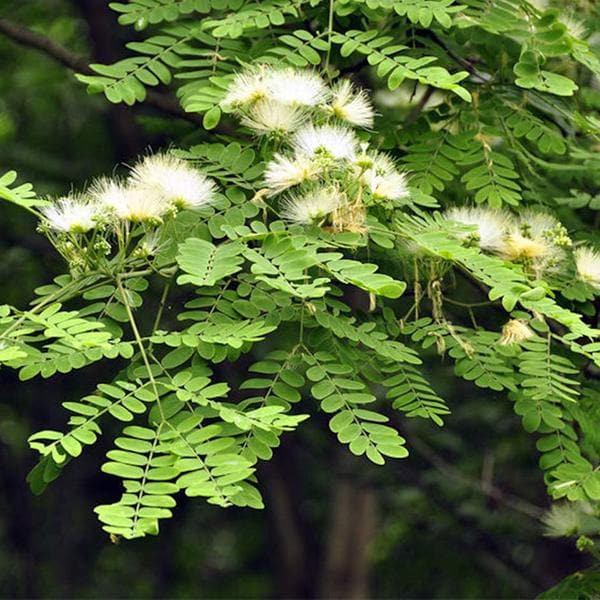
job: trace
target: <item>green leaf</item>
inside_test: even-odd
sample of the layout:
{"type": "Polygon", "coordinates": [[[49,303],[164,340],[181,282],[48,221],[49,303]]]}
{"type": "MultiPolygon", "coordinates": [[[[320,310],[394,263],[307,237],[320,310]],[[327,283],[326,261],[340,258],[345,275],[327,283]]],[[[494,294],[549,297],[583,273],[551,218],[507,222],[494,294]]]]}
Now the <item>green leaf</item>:
{"type": "Polygon", "coordinates": [[[239,271],[243,258],[241,254],[243,246],[233,243],[228,243],[217,246],[208,241],[197,238],[191,238],[180,244],[177,261],[181,269],[188,274],[179,276],[177,280],[179,284],[191,283],[197,286],[211,286],[223,279],[239,271]]]}
{"type": "Polygon", "coordinates": [[[204,114],[203,121],[203,127],[207,130],[211,130],[215,128],[218,124],[221,118],[221,110],[219,106],[214,106],[204,114]]]}
{"type": "Polygon", "coordinates": [[[143,476],[144,472],[141,468],[130,465],[113,462],[109,462],[102,465],[101,469],[103,472],[127,479],[138,479],[143,476]]]}

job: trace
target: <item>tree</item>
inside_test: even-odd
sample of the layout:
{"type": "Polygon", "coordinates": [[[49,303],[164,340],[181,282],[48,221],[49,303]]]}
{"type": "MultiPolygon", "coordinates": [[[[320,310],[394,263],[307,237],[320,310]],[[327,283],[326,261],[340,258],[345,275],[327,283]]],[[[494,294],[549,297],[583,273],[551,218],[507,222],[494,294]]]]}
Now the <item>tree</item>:
{"type": "MultiPolygon", "coordinates": [[[[309,416],[331,430],[352,454],[375,464],[410,458],[406,439],[412,420],[427,419],[435,430],[451,411],[441,392],[456,376],[485,391],[481,404],[493,394],[511,402],[526,431],[534,435],[550,497],[572,503],[558,505],[545,517],[552,534],[578,536],[578,547],[595,553],[600,493],[596,434],[599,355],[596,299],[600,285],[600,256],[588,221],[596,208],[597,93],[593,86],[600,62],[585,29],[598,21],[594,7],[586,7],[581,22],[560,9],[519,1],[454,3],[447,0],[386,2],[264,3],[147,0],[111,5],[122,24],[145,34],[126,44],[132,55],[113,64],[89,65],[39,35],[2,20],[0,30],[11,38],[42,49],[79,73],[77,79],[118,106],[146,102],[172,117],[193,122],[200,129],[192,143],[141,158],[123,179],[99,179],[81,193],[53,201],[40,199],[10,171],[0,181],[0,196],[36,215],[41,230],[64,260],[69,272],[38,289],[30,308],[2,307],[0,360],[25,380],[68,372],[105,360],[109,376],[80,399],[62,403],[70,415],[67,430],[44,429],[29,438],[41,457],[28,480],[39,493],[116,422],[122,422],[102,470],[123,480],[123,495],[94,509],[113,540],[157,534],[159,520],[171,517],[177,495],[200,496],[219,506],[262,507],[259,464],[272,459],[287,431],[301,429],[309,416]],[[446,354],[455,366],[452,375],[435,367],[446,354]]],[[[368,485],[360,499],[341,485],[337,527],[364,548],[373,511],[368,485]],[[361,505],[365,518],[356,520],[346,497],[361,505]]],[[[362,573],[349,556],[343,565],[333,543],[322,587],[324,595],[363,595],[364,580],[340,592],[346,573],[362,573]]],[[[436,465],[441,459],[416,437],[415,446],[436,465]]],[[[582,588],[593,586],[594,573],[569,579],[582,588]]],[[[292,573],[296,554],[287,558],[292,573]]]]}

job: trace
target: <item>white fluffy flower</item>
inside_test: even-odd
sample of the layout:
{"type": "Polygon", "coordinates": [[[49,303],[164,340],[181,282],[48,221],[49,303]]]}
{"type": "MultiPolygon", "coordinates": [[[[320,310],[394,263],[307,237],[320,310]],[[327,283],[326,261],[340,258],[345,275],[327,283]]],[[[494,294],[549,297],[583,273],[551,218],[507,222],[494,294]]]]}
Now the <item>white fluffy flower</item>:
{"type": "Polygon", "coordinates": [[[150,256],[155,256],[165,244],[162,238],[162,233],[160,229],[156,229],[148,233],[144,237],[137,247],[136,252],[140,255],[145,257],[150,256]]]}
{"type": "Polygon", "coordinates": [[[90,190],[91,197],[97,206],[113,214],[117,218],[134,222],[153,221],[160,220],[172,207],[171,203],[167,202],[163,196],[150,188],[144,187],[125,187],[117,181],[106,178],[102,178],[94,182],[90,190]]]}
{"type": "Polygon", "coordinates": [[[328,125],[316,127],[311,123],[298,131],[293,140],[293,145],[297,152],[312,156],[318,153],[325,153],[336,159],[353,159],[355,155],[357,142],[354,134],[350,129],[328,125]]]}
{"type": "Polygon", "coordinates": [[[536,261],[542,261],[553,256],[554,252],[553,244],[548,240],[542,237],[533,237],[523,234],[520,228],[516,227],[511,230],[507,236],[501,251],[502,257],[511,261],[525,259],[536,261]]]}
{"type": "Polygon", "coordinates": [[[290,222],[302,224],[319,223],[330,214],[342,206],[344,198],[339,191],[333,188],[321,188],[302,195],[293,196],[287,199],[282,205],[282,217],[290,222]]]}
{"type": "Polygon", "coordinates": [[[524,260],[530,263],[535,275],[539,277],[543,272],[558,269],[565,256],[564,248],[572,243],[564,228],[557,219],[546,213],[542,213],[529,210],[522,213],[518,221],[513,225],[509,229],[500,254],[507,260],[524,260]]]}
{"type": "Polygon", "coordinates": [[[236,74],[228,89],[227,93],[221,103],[222,105],[236,108],[240,106],[249,105],[261,99],[267,97],[269,90],[265,78],[265,72],[257,69],[243,72],[236,74]]]}
{"type": "Polygon", "coordinates": [[[349,80],[342,80],[333,88],[332,95],[332,99],[329,108],[334,116],[355,126],[369,128],[373,126],[374,116],[374,110],[369,98],[364,90],[357,90],[349,80]]]}
{"type": "Polygon", "coordinates": [[[520,219],[510,227],[502,251],[505,259],[514,260],[523,258],[530,259],[541,259],[551,254],[554,245],[549,233],[558,226],[559,222],[553,217],[545,213],[538,213],[527,210],[526,214],[521,215],[520,219]]]}
{"type": "Polygon", "coordinates": [[[534,336],[534,332],[529,327],[526,322],[520,319],[511,319],[502,327],[502,335],[499,341],[500,345],[508,345],[516,343],[520,343],[534,336]]]}
{"type": "Polygon", "coordinates": [[[165,202],[164,198],[148,188],[127,188],[125,191],[125,203],[116,211],[118,216],[132,222],[155,222],[159,221],[172,209],[172,205],[165,202]]]}
{"type": "Polygon", "coordinates": [[[154,194],[161,195],[165,203],[170,203],[178,209],[197,209],[211,202],[216,188],[215,183],[191,167],[183,160],[167,154],[149,155],[135,165],[129,179],[129,187],[142,189],[145,195],[150,196],[154,194]]]}
{"type": "Polygon", "coordinates": [[[374,199],[397,200],[407,197],[409,193],[407,185],[406,176],[402,173],[398,172],[391,158],[383,154],[379,154],[372,158],[372,164],[362,175],[363,181],[371,192],[374,199]]]}
{"type": "Polygon", "coordinates": [[[596,288],[600,289],[600,253],[588,247],[580,247],[574,250],[574,256],[576,265],[577,273],[580,279],[588,283],[596,288]]]}
{"type": "Polygon", "coordinates": [[[328,92],[327,86],[321,77],[315,73],[310,71],[302,71],[291,68],[278,70],[270,70],[265,73],[265,80],[268,97],[280,103],[312,107],[321,103],[326,99],[328,92]]]}
{"type": "Polygon", "coordinates": [[[572,15],[561,16],[560,20],[567,29],[570,36],[576,39],[582,40],[587,37],[587,29],[585,23],[584,23],[571,14],[572,15]]]}
{"type": "Polygon", "coordinates": [[[314,162],[308,157],[304,155],[298,155],[290,159],[280,154],[275,154],[273,159],[267,165],[264,175],[264,182],[269,191],[269,195],[276,195],[291,187],[312,179],[317,175],[318,171],[317,167],[314,162]]]}
{"type": "Polygon", "coordinates": [[[127,200],[126,199],[127,189],[117,180],[103,177],[94,181],[88,192],[92,201],[98,206],[98,210],[114,214],[121,217],[121,213],[125,208],[127,200]]]}
{"type": "Polygon", "coordinates": [[[226,107],[231,107],[239,110],[251,106],[258,101],[266,99],[283,104],[298,106],[313,107],[325,101],[329,93],[326,84],[320,76],[310,71],[302,71],[291,68],[280,69],[264,66],[260,68],[254,68],[237,74],[232,81],[221,104],[226,107]]]}
{"type": "MultiPolygon", "coordinates": [[[[463,224],[476,226],[477,230],[477,243],[481,249],[491,252],[498,253],[502,251],[504,247],[504,240],[507,228],[510,223],[510,216],[506,213],[502,211],[480,207],[455,207],[445,211],[445,217],[450,220],[463,224]]],[[[469,234],[464,234],[461,238],[467,238],[469,234]]]]}
{"type": "Polygon", "coordinates": [[[550,509],[542,518],[545,528],[545,535],[551,537],[570,537],[582,535],[589,535],[593,536],[597,530],[597,521],[594,506],[586,501],[580,501],[576,502],[571,502],[555,504],[550,509]]]}
{"type": "Polygon", "coordinates": [[[551,240],[554,237],[557,230],[563,229],[562,224],[555,217],[550,214],[533,210],[525,210],[520,213],[520,221],[521,227],[529,231],[532,237],[538,237],[549,236],[551,240]]]}
{"type": "Polygon", "coordinates": [[[259,135],[266,135],[272,133],[284,134],[294,131],[300,127],[305,120],[307,114],[300,107],[288,104],[283,104],[274,100],[265,99],[257,101],[249,110],[247,114],[241,120],[242,124],[252,129],[259,135]]]}
{"type": "Polygon", "coordinates": [[[55,231],[67,233],[84,233],[92,229],[96,226],[96,220],[98,216],[98,210],[96,205],[78,197],[64,197],[57,200],[53,205],[42,208],[42,212],[44,224],[55,231]]]}

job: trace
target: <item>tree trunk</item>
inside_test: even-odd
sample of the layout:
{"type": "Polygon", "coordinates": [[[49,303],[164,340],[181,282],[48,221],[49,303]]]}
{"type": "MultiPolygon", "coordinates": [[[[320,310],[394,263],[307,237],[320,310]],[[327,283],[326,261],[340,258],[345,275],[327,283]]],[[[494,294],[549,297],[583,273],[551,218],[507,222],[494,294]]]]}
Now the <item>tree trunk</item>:
{"type": "MultiPolygon", "coordinates": [[[[96,0],[78,0],[75,4],[88,24],[92,53],[95,60],[101,63],[110,64],[122,58],[122,49],[120,44],[115,41],[116,18],[115,13],[110,10],[107,3],[96,0]]],[[[145,145],[143,133],[135,121],[134,109],[123,104],[111,104],[109,108],[109,122],[115,145],[115,154],[118,161],[128,160],[142,152],[145,145]]]]}
{"type": "Polygon", "coordinates": [[[376,532],[376,513],[377,505],[375,492],[366,485],[357,486],[356,482],[349,479],[341,479],[335,484],[331,512],[331,521],[327,540],[323,574],[320,582],[319,597],[324,598],[362,599],[369,597],[369,551],[376,532]]]}

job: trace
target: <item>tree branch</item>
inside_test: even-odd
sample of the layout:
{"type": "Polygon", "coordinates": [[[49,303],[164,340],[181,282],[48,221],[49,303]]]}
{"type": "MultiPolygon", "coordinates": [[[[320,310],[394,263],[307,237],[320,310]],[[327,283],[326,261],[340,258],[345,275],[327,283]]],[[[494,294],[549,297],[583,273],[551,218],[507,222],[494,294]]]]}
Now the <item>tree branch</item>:
{"type": "Polygon", "coordinates": [[[411,447],[434,468],[448,479],[451,479],[477,492],[486,496],[499,503],[536,521],[540,520],[544,513],[543,509],[522,498],[501,489],[492,484],[488,481],[484,482],[473,479],[465,475],[435,452],[431,447],[407,428],[405,424],[400,424],[399,420],[393,419],[403,436],[409,440],[411,447]]]}
{"type": "Polygon", "coordinates": [[[477,78],[479,83],[484,84],[489,83],[491,78],[490,76],[480,72],[471,61],[465,59],[452,50],[445,42],[432,31],[430,31],[431,36],[434,41],[446,51],[448,55],[464,68],[475,78],[477,78]]]}
{"type": "MultiPolygon", "coordinates": [[[[86,74],[96,74],[89,66],[87,59],[72,52],[60,44],[21,25],[4,18],[0,18],[0,33],[15,42],[24,46],[38,50],[74,71],[86,74]]],[[[145,103],[162,112],[185,120],[195,124],[200,124],[203,120],[197,115],[185,112],[173,97],[151,90],[147,90],[145,103]]]]}

